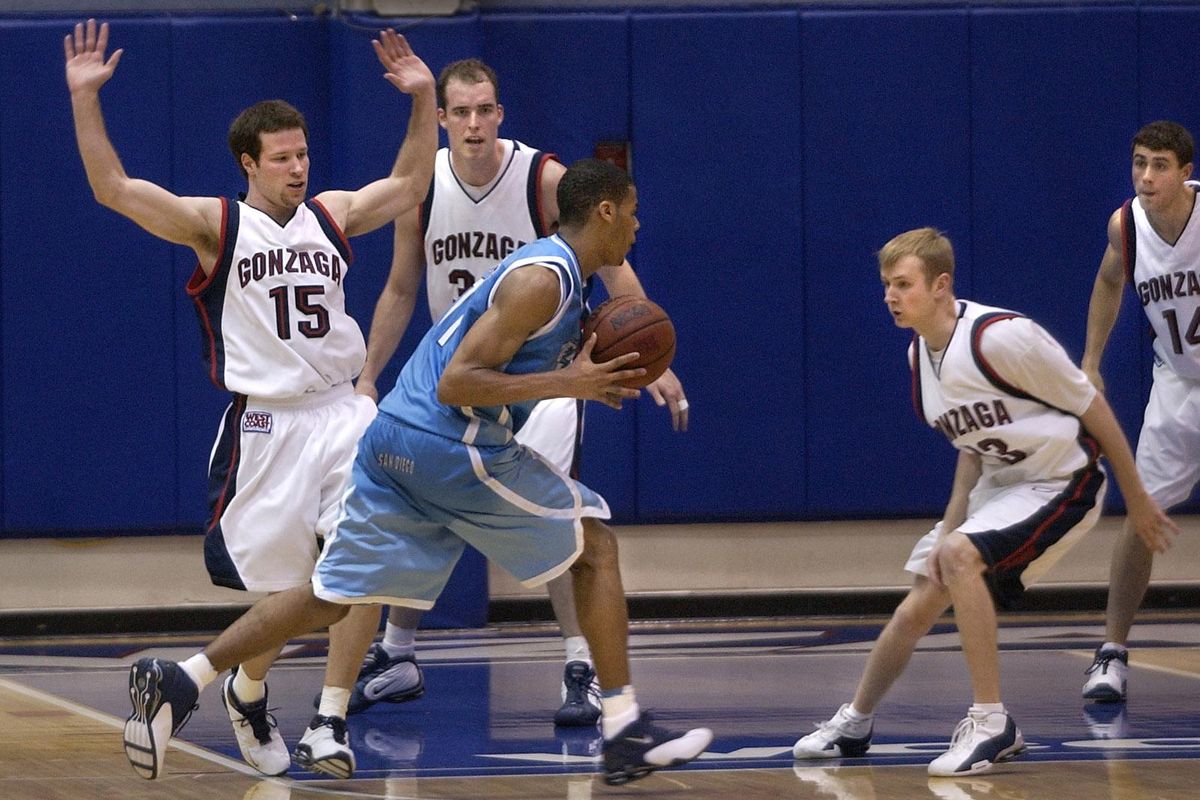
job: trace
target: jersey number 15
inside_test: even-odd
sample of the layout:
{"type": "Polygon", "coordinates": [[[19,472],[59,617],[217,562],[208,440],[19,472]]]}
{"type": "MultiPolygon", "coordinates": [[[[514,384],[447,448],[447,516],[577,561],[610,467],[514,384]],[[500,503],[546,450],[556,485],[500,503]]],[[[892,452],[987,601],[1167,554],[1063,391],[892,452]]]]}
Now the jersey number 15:
{"type": "Polygon", "coordinates": [[[320,285],[299,285],[293,286],[283,285],[271,289],[268,293],[274,302],[277,332],[280,339],[287,340],[292,336],[291,310],[293,305],[298,313],[312,319],[301,319],[296,326],[300,333],[309,339],[323,337],[330,331],[330,321],[328,309],[319,303],[312,302],[311,298],[324,294],[324,287],[320,285]],[[289,302],[289,289],[294,290],[294,302],[289,302]]]}

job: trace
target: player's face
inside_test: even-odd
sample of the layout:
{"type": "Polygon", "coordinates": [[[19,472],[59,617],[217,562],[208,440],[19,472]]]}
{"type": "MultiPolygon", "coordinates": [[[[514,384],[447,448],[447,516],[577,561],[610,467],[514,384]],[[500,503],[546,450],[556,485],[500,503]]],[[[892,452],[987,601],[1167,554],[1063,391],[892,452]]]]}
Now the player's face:
{"type": "Polygon", "coordinates": [[[438,111],[440,125],[446,130],[450,149],[460,159],[490,157],[495,151],[499,126],[503,119],[503,108],[498,104],[494,85],[489,81],[467,83],[453,78],[445,87],[445,107],[438,111]]]}
{"type": "Polygon", "coordinates": [[[925,274],[922,260],[915,256],[910,255],[902,258],[889,268],[881,269],[881,279],[884,290],[884,301],[897,326],[903,328],[920,328],[924,323],[933,318],[936,308],[936,289],[937,281],[929,282],[925,274]]]}
{"type": "Polygon", "coordinates": [[[297,208],[306,197],[309,168],[308,148],[304,132],[299,129],[287,130],[260,134],[261,150],[257,163],[243,155],[243,164],[247,171],[254,192],[267,202],[282,208],[297,208]]]}
{"type": "Polygon", "coordinates": [[[1174,152],[1170,151],[1153,151],[1140,145],[1134,148],[1132,160],[1132,175],[1134,188],[1144,208],[1148,210],[1164,210],[1180,197],[1185,190],[1185,181],[1191,176],[1192,164],[1180,165],[1174,152]]]}

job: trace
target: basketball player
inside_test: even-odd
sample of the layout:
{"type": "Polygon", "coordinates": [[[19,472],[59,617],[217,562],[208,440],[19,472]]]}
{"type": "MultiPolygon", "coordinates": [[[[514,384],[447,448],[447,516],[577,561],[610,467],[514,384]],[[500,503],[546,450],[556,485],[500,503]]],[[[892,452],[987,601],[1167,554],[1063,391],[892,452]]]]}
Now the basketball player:
{"type": "MultiPolygon", "coordinates": [[[[452,303],[512,251],[554,230],[558,222],[556,190],[565,169],[553,156],[516,141],[497,137],[505,112],[498,100],[498,80],[494,71],[480,60],[471,59],[450,63],[438,76],[438,121],[447,134],[449,146],[438,151],[433,182],[422,208],[414,208],[396,221],[393,263],[387,285],[379,298],[370,330],[366,362],[356,390],[378,400],[375,381],[393,355],[413,315],[418,286],[424,275],[431,319],[439,320],[452,303]]],[[[422,612],[399,607],[390,609],[384,640],[367,651],[348,711],[353,714],[379,701],[400,702],[421,696],[425,687],[415,657],[414,637],[422,612]]],[[[556,726],[594,726],[600,713],[591,656],[577,619],[569,572],[546,584],[567,653],[559,708],[554,717],[556,726]]],[[[582,427],[582,405],[571,397],[540,401],[516,440],[538,451],[566,474],[577,475],[577,445],[582,427]]],[[[667,405],[675,430],[687,429],[688,405],[679,379],[669,370],[646,389],[658,405],[667,405]]],[[[610,295],[646,295],[628,261],[597,270],[610,295]]],[[[379,620],[366,617],[360,635],[373,639],[379,620]]]]}
{"type": "MultiPolygon", "coordinates": [[[[1127,281],[1135,290],[1154,331],[1153,382],[1137,446],[1136,465],[1153,499],[1166,509],[1187,499],[1200,479],[1200,343],[1195,334],[1200,317],[1200,230],[1194,222],[1198,182],[1191,180],[1194,145],[1192,134],[1175,122],[1157,120],[1139,130],[1132,141],[1132,177],[1136,196],[1109,216],[1107,242],[1091,295],[1082,368],[1099,390],[1104,391],[1099,365],[1120,308],[1122,288],[1127,281]]],[[[1171,540],[1155,531],[1139,529],[1129,517],[1112,555],[1106,617],[1106,642],[1098,647],[1083,689],[1083,697],[1096,703],[1125,701],[1128,667],[1127,638],[1150,579],[1154,552],[1165,552],[1171,540]]]]}
{"type": "MultiPolygon", "coordinates": [[[[627,174],[607,162],[585,160],[570,167],[559,184],[560,233],[520,248],[456,302],[421,340],[360,442],[343,516],[321,554],[311,584],[264,598],[203,651],[181,664],[146,657],[132,668],[133,718],[159,770],[167,742],[217,671],[295,636],[339,620],[352,604],[390,603],[423,610],[432,607],[467,542],[529,585],[539,585],[571,568],[580,621],[590,645],[602,689],[604,780],[616,785],[697,757],[712,740],[708,728],[675,733],[656,727],[639,707],[631,685],[627,649],[628,623],[614,536],[598,519],[609,516],[604,499],[513,440],[540,397],[571,397],[602,402],[615,408],[639,393],[619,383],[646,374],[644,369],[624,369],[628,355],[598,365],[590,359],[595,337],[580,344],[584,281],[603,265],[619,263],[633,243],[638,225],[636,192],[627,174]]],[[[341,715],[318,714],[294,751],[297,764],[343,779],[352,775],[356,760],[348,741],[343,706],[341,715]]],[[[357,674],[355,662],[333,681],[348,696],[357,674]]]]}
{"type": "MultiPolygon", "coordinates": [[[[90,19],[65,38],[66,68],[78,145],[89,182],[97,200],[165,240],[192,248],[199,263],[187,287],[201,319],[210,378],[235,396],[221,424],[210,465],[211,514],[205,542],[205,560],[214,583],[244,590],[272,592],[309,584],[320,540],[335,523],[359,436],[374,415],[374,405],[353,392],[351,383],[366,359],[361,330],[344,309],[343,281],[353,258],[346,238],[373,230],[420,203],[427,189],[437,142],[434,77],[401,36],[386,30],[373,44],[390,83],[414,98],[407,137],[390,176],[355,191],[328,191],[307,200],[309,160],[306,123],[300,112],[281,100],[263,101],[241,112],[229,130],[230,148],[249,185],[243,202],[213,197],[181,197],[153,183],[127,176],[105,130],[98,91],[112,77],[123,50],[105,58],[109,28],[90,19]]],[[[223,685],[222,696],[246,761],[265,775],[283,775],[291,760],[267,707],[266,674],[280,647],[245,653],[223,685]]],[[[133,719],[126,729],[126,750],[137,773],[149,779],[160,774],[161,760],[133,719]]]]}
{"type": "Polygon", "coordinates": [[[914,585],[876,641],[853,700],[793,746],[796,759],[857,756],[869,749],[875,707],[906,665],[917,642],[949,607],[953,607],[975,699],[954,733],[949,750],[928,765],[931,776],[977,774],[1024,751],[1024,738],[1000,699],[995,607],[1010,608],[1039,576],[1094,525],[1100,514],[1106,478],[1097,460],[1105,454],[1129,504],[1131,524],[1147,535],[1159,537],[1175,527],[1143,489],[1125,438],[1106,401],[1051,336],[1031,320],[1016,313],[956,299],[953,290],[954,255],[949,239],[929,227],[895,236],[878,254],[886,306],[898,327],[913,329],[916,335],[908,351],[913,373],[913,395],[917,413],[960,451],[945,517],[915,547],[905,568],[914,574],[914,585]]]}

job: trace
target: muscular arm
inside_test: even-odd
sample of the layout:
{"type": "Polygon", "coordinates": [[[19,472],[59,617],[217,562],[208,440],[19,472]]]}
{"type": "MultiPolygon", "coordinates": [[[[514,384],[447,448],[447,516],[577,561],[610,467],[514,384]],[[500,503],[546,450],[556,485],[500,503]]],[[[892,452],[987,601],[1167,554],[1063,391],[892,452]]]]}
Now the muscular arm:
{"type": "Polygon", "coordinates": [[[1117,209],[1110,217],[1107,228],[1108,242],[1095,279],[1089,305],[1085,347],[1080,366],[1095,386],[1102,391],[1104,387],[1100,366],[1108,340],[1119,314],[1122,290],[1125,282],[1125,270],[1121,232],[1121,210],[1117,209]]]}
{"type": "Polygon", "coordinates": [[[411,50],[404,38],[389,29],[373,42],[378,58],[387,70],[384,77],[398,89],[412,97],[412,106],[405,139],[390,174],[355,191],[331,191],[318,196],[348,237],[372,231],[398,218],[422,202],[431,183],[438,140],[434,79],[427,66],[411,50]]]}
{"type": "Polygon", "coordinates": [[[419,218],[419,208],[415,207],[395,221],[393,257],[388,279],[377,301],[369,332],[365,365],[356,384],[356,391],[378,401],[379,395],[376,380],[394,354],[411,320],[424,268],[424,257],[419,218]]]}
{"type": "Polygon", "coordinates": [[[76,139],[89,184],[97,202],[125,216],[152,234],[169,242],[190,246],[196,253],[203,268],[210,272],[214,265],[220,232],[221,203],[217,198],[180,197],[149,181],[128,177],[106,131],[98,90],[112,77],[123,50],[118,50],[106,61],[104,56],[108,38],[108,23],[97,27],[93,19],[86,24],[76,24],[73,35],[65,37],[66,75],[71,101],[76,139]]]}
{"type": "Polygon", "coordinates": [[[575,397],[599,401],[619,407],[621,398],[636,397],[639,391],[618,386],[617,382],[634,377],[645,370],[621,370],[620,366],[632,359],[625,356],[597,365],[590,358],[592,342],[586,343],[577,358],[566,368],[539,373],[514,375],[501,371],[532,333],[547,323],[557,310],[561,292],[558,277],[554,271],[535,264],[514,269],[501,283],[491,306],[475,323],[463,338],[439,381],[438,401],[453,406],[494,406],[550,397],[575,397]]]}
{"type": "Polygon", "coordinates": [[[1136,470],[1134,457],[1125,436],[1104,396],[1098,393],[1087,410],[1080,418],[1085,428],[1099,442],[1102,452],[1106,457],[1126,502],[1128,519],[1134,530],[1152,552],[1161,552],[1171,545],[1170,534],[1178,534],[1178,529],[1147,493],[1136,470]]]}

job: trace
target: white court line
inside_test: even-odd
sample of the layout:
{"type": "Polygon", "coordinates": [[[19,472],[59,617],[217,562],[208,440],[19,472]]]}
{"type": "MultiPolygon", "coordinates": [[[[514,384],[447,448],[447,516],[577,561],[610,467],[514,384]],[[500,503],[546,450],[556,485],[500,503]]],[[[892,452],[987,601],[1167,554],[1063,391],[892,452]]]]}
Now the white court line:
{"type": "MultiPolygon", "coordinates": [[[[1167,666],[1146,663],[1138,661],[1130,665],[1130,668],[1145,669],[1175,676],[1200,680],[1200,674],[1195,671],[1189,671],[1167,666]]],[[[1094,651],[1062,650],[1066,653],[1084,658],[1090,661],[1094,658],[1094,651]]],[[[1176,649],[1174,648],[1147,648],[1150,649],[1176,649]]]]}

